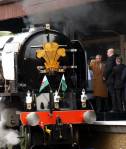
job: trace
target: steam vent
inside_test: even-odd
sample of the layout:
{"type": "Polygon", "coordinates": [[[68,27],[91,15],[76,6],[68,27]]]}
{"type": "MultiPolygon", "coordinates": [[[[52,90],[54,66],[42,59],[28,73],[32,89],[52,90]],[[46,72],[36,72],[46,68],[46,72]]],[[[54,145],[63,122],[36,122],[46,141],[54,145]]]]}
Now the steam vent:
{"type": "Polygon", "coordinates": [[[126,18],[126,1],[122,0],[33,0],[0,0],[0,149],[90,149],[126,149],[126,18]]]}

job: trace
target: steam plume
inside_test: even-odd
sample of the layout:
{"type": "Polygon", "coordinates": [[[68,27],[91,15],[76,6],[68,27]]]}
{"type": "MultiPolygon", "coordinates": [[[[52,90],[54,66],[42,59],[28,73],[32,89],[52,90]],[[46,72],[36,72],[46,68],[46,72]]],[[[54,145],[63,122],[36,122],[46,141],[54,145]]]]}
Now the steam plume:
{"type": "Polygon", "coordinates": [[[10,129],[6,129],[5,126],[6,120],[4,116],[4,114],[6,110],[5,108],[4,110],[4,106],[5,105],[1,104],[0,109],[0,113],[1,117],[0,122],[0,148],[5,147],[8,145],[15,145],[19,143],[20,141],[18,137],[19,137],[18,132],[17,130],[10,129]]]}
{"type": "Polygon", "coordinates": [[[92,2],[101,1],[102,3],[102,0],[87,0],[89,1],[79,0],[78,3],[74,0],[72,0],[68,1],[64,0],[64,3],[63,0],[51,0],[53,1],[47,0],[42,1],[40,0],[24,0],[23,3],[23,7],[30,20],[31,24],[37,24],[48,23],[52,22],[56,27],[62,28],[62,25],[71,30],[78,30],[82,32],[89,26],[95,24],[101,26],[106,24],[106,20],[108,16],[108,13],[106,13],[108,10],[106,6],[102,4],[94,5],[94,3],[92,2]]]}

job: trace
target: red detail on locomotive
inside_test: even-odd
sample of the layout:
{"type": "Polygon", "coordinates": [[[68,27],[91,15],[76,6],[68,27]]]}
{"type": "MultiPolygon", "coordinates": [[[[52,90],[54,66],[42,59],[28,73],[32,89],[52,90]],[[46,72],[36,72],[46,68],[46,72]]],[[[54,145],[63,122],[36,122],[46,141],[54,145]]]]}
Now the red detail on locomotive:
{"type": "MultiPolygon", "coordinates": [[[[40,126],[47,125],[56,124],[56,118],[59,117],[60,117],[60,120],[61,118],[63,124],[79,124],[84,123],[84,119],[83,116],[85,112],[89,111],[91,110],[72,110],[68,111],[54,111],[52,114],[52,116],[49,111],[38,112],[34,112],[39,116],[40,120],[39,124],[40,126]]],[[[23,125],[28,125],[27,116],[30,112],[23,112],[20,114],[20,118],[23,125]]]]}

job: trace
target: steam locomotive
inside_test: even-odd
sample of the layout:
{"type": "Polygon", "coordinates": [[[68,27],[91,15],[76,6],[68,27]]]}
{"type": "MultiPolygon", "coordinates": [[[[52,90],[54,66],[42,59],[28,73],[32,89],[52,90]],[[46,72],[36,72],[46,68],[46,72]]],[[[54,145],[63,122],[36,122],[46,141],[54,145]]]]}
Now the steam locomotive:
{"type": "Polygon", "coordinates": [[[30,29],[29,31],[14,35],[12,34],[5,36],[0,37],[1,45],[1,57],[1,65],[0,92],[1,101],[5,103],[6,108],[10,109],[7,113],[7,124],[9,127],[13,127],[18,126],[19,128],[21,141],[20,142],[20,149],[28,149],[34,146],[47,146],[59,144],[68,144],[72,147],[78,146],[78,130],[79,126],[88,123],[92,123],[95,119],[95,115],[93,110],[89,110],[86,106],[87,101],[87,97],[85,93],[86,89],[87,81],[87,63],[86,52],[82,44],[77,40],[71,41],[68,37],[57,31],[51,29],[47,27],[48,28],[30,29]]]}

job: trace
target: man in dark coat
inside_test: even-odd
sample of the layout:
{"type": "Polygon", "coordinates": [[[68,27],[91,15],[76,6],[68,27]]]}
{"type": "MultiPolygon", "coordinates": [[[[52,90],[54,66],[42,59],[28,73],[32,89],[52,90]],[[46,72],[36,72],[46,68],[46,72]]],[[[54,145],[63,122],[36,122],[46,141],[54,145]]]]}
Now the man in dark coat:
{"type": "Polygon", "coordinates": [[[124,106],[124,111],[126,111],[126,67],[125,67],[122,73],[122,74],[121,78],[123,83],[123,88],[124,89],[123,92],[124,90],[123,95],[122,101],[124,106]]]}
{"type": "Polygon", "coordinates": [[[109,95],[111,97],[112,103],[112,112],[118,110],[116,108],[115,101],[116,103],[115,99],[114,84],[113,69],[116,64],[116,59],[115,50],[111,48],[112,49],[108,49],[107,52],[107,58],[108,56],[105,66],[104,75],[103,73],[104,77],[103,79],[107,80],[106,81],[107,86],[109,95]]]}
{"type": "Polygon", "coordinates": [[[121,77],[122,75],[123,69],[124,71],[125,66],[126,65],[122,64],[122,58],[120,57],[116,57],[116,65],[113,69],[114,81],[115,95],[116,99],[115,106],[117,111],[122,112],[123,110],[123,102],[122,104],[123,98],[123,82],[121,77]]]}

